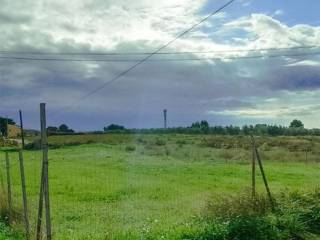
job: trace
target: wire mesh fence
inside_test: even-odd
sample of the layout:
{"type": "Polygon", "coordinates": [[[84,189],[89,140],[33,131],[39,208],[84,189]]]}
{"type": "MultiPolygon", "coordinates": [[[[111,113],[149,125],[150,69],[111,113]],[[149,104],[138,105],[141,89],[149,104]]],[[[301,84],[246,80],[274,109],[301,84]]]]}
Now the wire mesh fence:
{"type": "MultiPolygon", "coordinates": [[[[190,227],[194,218],[206,210],[208,200],[217,199],[221,196],[238,194],[244,191],[251,195],[252,163],[252,150],[249,137],[233,138],[202,135],[162,134],[164,135],[146,134],[135,135],[129,134],[105,134],[101,135],[61,136],[49,137],[49,183],[53,239],[152,239],[159,236],[169,240],[173,233],[190,227]],[[229,140],[237,138],[237,142],[229,140]]],[[[258,138],[257,144],[271,192],[275,196],[281,191],[313,189],[318,187],[320,157],[317,151],[320,142],[318,138],[303,139],[291,138],[283,139],[276,144],[268,139],[258,138]],[[307,157],[302,145],[306,142],[312,145],[307,157]]],[[[36,232],[43,153],[39,150],[27,150],[23,152],[31,238],[34,239],[36,232]]],[[[21,175],[19,163],[19,155],[17,151],[9,151],[12,208],[16,214],[10,223],[24,232],[25,228],[23,220],[23,202],[21,186],[21,175]]],[[[2,202],[7,203],[8,192],[5,153],[1,153],[0,174],[2,202]]],[[[261,174],[257,168],[256,184],[257,192],[265,193],[261,174]]],[[[45,239],[45,225],[42,229],[42,235],[45,239]]]]}

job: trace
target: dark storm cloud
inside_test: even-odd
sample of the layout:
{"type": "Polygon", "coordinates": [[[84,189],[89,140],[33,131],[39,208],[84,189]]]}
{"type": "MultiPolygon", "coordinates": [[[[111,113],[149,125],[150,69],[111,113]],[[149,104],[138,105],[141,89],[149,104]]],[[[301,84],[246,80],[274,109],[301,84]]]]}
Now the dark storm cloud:
{"type": "MultiPolygon", "coordinates": [[[[233,116],[224,116],[208,112],[243,109],[258,109],[261,102],[276,95],[282,99],[281,90],[290,92],[319,89],[319,68],[302,66],[286,67],[288,60],[283,58],[263,59],[256,59],[153,62],[146,62],[112,84],[106,83],[136,63],[33,61],[1,61],[0,66],[0,88],[2,107],[0,114],[16,109],[22,108],[26,110],[28,120],[37,119],[38,102],[48,102],[49,124],[59,124],[62,120],[78,129],[100,129],[105,124],[114,122],[131,127],[162,127],[162,110],[166,107],[169,111],[169,125],[190,125],[193,120],[207,119],[213,124],[237,123],[239,119],[233,116]],[[104,88],[87,98],[81,99],[85,94],[105,85],[104,88]]],[[[164,44],[186,27],[198,21],[198,11],[205,1],[174,1],[174,8],[171,1],[139,1],[138,8],[150,8],[153,12],[149,14],[137,9],[136,3],[128,0],[114,1],[76,1],[68,2],[57,0],[43,3],[30,1],[22,3],[6,1],[0,20],[2,19],[0,41],[4,50],[66,53],[77,52],[151,52],[164,44]],[[22,9],[28,5],[32,17],[18,11],[13,14],[14,9],[22,9]],[[160,9],[170,6],[166,11],[160,9]]],[[[234,21],[226,32],[228,36],[244,37],[239,46],[220,45],[201,28],[170,46],[164,51],[194,51],[246,46],[252,48],[247,36],[259,35],[254,47],[279,46],[275,36],[286,35],[283,40],[292,39],[299,44],[318,35],[313,28],[306,31],[288,28],[268,17],[261,14],[234,21]],[[268,35],[262,35],[269,29],[268,35]]],[[[34,55],[30,54],[23,57],[40,58],[112,59],[116,56],[72,56],[34,55]]],[[[297,115],[320,110],[300,107],[296,112],[287,111],[297,115]]],[[[216,57],[216,55],[191,55],[184,58],[216,57]]],[[[138,60],[146,56],[125,57],[138,60]]],[[[150,60],[156,60],[167,56],[155,56],[150,60]]],[[[243,57],[252,54],[244,52],[243,57]]],[[[223,16],[219,21],[224,22],[223,16]]]]}
{"type": "Polygon", "coordinates": [[[287,90],[294,91],[299,90],[297,91],[306,90],[315,90],[320,88],[320,67],[304,66],[296,66],[294,67],[288,67],[278,71],[272,73],[273,77],[266,81],[265,83],[270,85],[271,89],[276,90],[287,90]]]}

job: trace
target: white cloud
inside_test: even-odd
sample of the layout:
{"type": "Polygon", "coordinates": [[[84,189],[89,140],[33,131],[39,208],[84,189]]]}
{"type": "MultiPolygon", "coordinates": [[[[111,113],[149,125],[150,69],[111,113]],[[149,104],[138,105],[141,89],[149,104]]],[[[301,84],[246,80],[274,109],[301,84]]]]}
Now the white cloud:
{"type": "Polygon", "coordinates": [[[288,47],[302,46],[309,45],[318,45],[320,38],[320,27],[314,27],[307,25],[297,25],[290,27],[271,17],[263,14],[252,14],[252,15],[244,17],[238,19],[225,24],[221,31],[226,33],[231,32],[238,30],[244,30],[248,35],[255,36],[255,42],[248,39],[247,46],[259,48],[265,48],[288,47]]]}
{"type": "MultiPolygon", "coordinates": [[[[316,102],[316,98],[302,96],[293,105],[287,101],[288,94],[281,95],[283,90],[295,93],[312,89],[316,92],[320,87],[318,77],[319,58],[311,55],[309,60],[302,60],[298,57],[263,59],[199,61],[189,62],[158,62],[146,63],[120,80],[85,101],[81,102],[81,109],[72,108],[72,112],[86,112],[93,116],[98,113],[115,112],[130,122],[130,116],[138,111],[153,113],[165,107],[176,113],[176,119],[180,116],[189,116],[194,119],[200,118],[209,112],[234,119],[244,116],[257,118],[269,115],[279,119],[294,113],[296,105],[301,114],[304,106],[308,108],[316,102]],[[254,104],[252,97],[259,104],[254,104]],[[303,98],[309,99],[306,103],[303,98]]],[[[13,1],[5,0],[0,13],[0,44],[4,50],[23,50],[64,52],[111,51],[150,52],[167,42],[203,17],[199,13],[207,1],[177,0],[151,1],[147,0],[135,1],[87,0],[13,1]]],[[[0,65],[0,72],[4,73],[0,79],[0,98],[3,107],[9,109],[35,105],[40,101],[47,101],[51,107],[60,109],[73,102],[91,90],[104,83],[132,65],[132,63],[95,63],[21,62],[17,63],[13,61],[0,65]]],[[[189,55],[185,57],[223,57],[252,56],[262,54],[273,54],[273,51],[249,52],[224,52],[224,50],[287,47],[292,47],[304,45],[317,45],[320,41],[320,28],[307,25],[298,25],[291,27],[269,16],[262,14],[254,14],[229,21],[231,14],[222,13],[212,21],[205,24],[205,28],[198,28],[183,38],[170,45],[166,51],[221,51],[220,53],[189,55]]],[[[246,5],[252,1],[241,1],[246,5]]],[[[317,124],[310,120],[310,125],[317,124]]]]}
{"type": "Polygon", "coordinates": [[[320,65],[320,61],[308,60],[302,60],[304,61],[300,61],[293,63],[292,63],[285,65],[289,67],[302,66],[314,66],[319,67],[320,65]]]}
{"type": "Polygon", "coordinates": [[[280,9],[279,9],[275,11],[273,15],[276,16],[280,16],[284,14],[284,11],[280,9]]]}
{"type": "Polygon", "coordinates": [[[320,96],[320,90],[317,91],[304,91],[296,93],[286,91],[278,92],[277,97],[271,98],[249,98],[245,99],[246,101],[255,103],[255,106],[242,107],[235,109],[214,110],[208,111],[208,114],[218,115],[225,116],[230,116],[238,118],[250,119],[254,119],[258,121],[262,119],[269,119],[275,120],[279,119],[289,121],[294,118],[298,118],[306,122],[307,127],[317,127],[317,120],[320,116],[320,104],[316,101],[320,96]]]}

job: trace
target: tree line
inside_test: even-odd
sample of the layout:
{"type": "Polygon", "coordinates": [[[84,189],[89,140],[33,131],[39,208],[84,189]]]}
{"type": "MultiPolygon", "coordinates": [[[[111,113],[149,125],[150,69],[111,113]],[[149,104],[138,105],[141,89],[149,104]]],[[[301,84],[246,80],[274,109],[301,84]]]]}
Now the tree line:
{"type": "MultiPolygon", "coordinates": [[[[296,119],[291,122],[289,126],[273,125],[263,124],[249,125],[245,125],[241,127],[232,125],[226,126],[210,126],[206,120],[198,121],[193,123],[188,127],[176,127],[164,129],[164,128],[135,129],[126,129],[123,125],[111,124],[103,128],[103,131],[98,131],[92,132],[97,134],[108,133],[125,133],[148,134],[163,134],[167,133],[190,134],[205,134],[228,135],[251,135],[249,134],[258,135],[281,136],[300,136],[307,135],[320,136],[320,129],[309,129],[305,128],[303,123],[299,120],[296,119]]],[[[53,126],[49,126],[47,129],[49,135],[76,134],[85,134],[83,133],[77,133],[71,128],[65,124],[61,124],[61,125],[57,127],[53,126]]],[[[0,117],[0,135],[5,136],[6,132],[6,124],[15,124],[14,119],[0,117]]]]}
{"type": "Polygon", "coordinates": [[[173,133],[184,134],[205,134],[228,135],[258,135],[281,136],[300,136],[307,135],[320,136],[320,129],[306,129],[303,123],[299,120],[296,119],[291,122],[289,126],[273,125],[263,124],[249,125],[245,125],[241,127],[232,125],[226,126],[210,126],[206,120],[198,121],[193,123],[188,127],[176,127],[164,129],[164,128],[138,129],[127,129],[123,126],[114,124],[112,124],[104,128],[104,132],[115,133],[120,133],[155,134],[173,133]]]}

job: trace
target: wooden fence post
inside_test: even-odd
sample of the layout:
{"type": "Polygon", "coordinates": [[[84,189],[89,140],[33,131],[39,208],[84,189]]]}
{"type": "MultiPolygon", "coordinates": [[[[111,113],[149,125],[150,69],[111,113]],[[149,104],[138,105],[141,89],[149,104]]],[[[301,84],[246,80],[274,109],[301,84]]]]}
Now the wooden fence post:
{"type": "Polygon", "coordinates": [[[9,134],[8,129],[9,131],[8,126],[8,118],[6,115],[6,119],[5,126],[6,124],[6,129],[5,133],[7,133],[5,135],[7,139],[9,138],[9,134]]]}
{"type": "Polygon", "coordinates": [[[38,211],[37,223],[36,230],[36,240],[40,240],[41,238],[41,227],[42,223],[43,209],[43,192],[44,174],[43,165],[42,167],[41,173],[40,186],[39,200],[38,211]]]}
{"type": "Polygon", "coordinates": [[[253,139],[252,144],[252,173],[251,171],[252,177],[252,197],[254,200],[256,193],[256,169],[255,165],[256,161],[255,146],[255,143],[253,139]]]}
{"type": "Polygon", "coordinates": [[[263,165],[261,160],[260,155],[258,151],[256,145],[255,147],[255,151],[259,166],[260,170],[263,180],[268,196],[272,209],[274,209],[274,204],[271,193],[267,180],[264,170],[263,165]]]}
{"type": "Polygon", "coordinates": [[[19,110],[20,123],[21,133],[22,147],[23,150],[25,147],[24,133],[23,120],[22,116],[22,112],[23,111],[19,110]]]}
{"type": "Polygon", "coordinates": [[[263,180],[266,190],[271,206],[274,211],[274,204],[271,193],[266,176],[264,170],[261,158],[256,145],[255,142],[255,140],[252,134],[251,136],[253,148],[254,153],[253,154],[257,160],[263,180]]]}
{"type": "Polygon", "coordinates": [[[40,106],[40,111],[41,133],[41,146],[43,154],[42,165],[41,183],[40,187],[39,206],[38,212],[37,235],[37,240],[41,238],[40,237],[42,217],[43,199],[44,199],[46,214],[46,234],[47,240],[51,240],[52,235],[51,232],[51,225],[50,206],[49,191],[48,168],[48,148],[47,137],[46,122],[46,118],[45,103],[41,103],[40,106]]]}
{"type": "Polygon", "coordinates": [[[26,235],[26,239],[29,240],[30,236],[29,223],[28,215],[27,198],[26,190],[25,177],[24,167],[23,154],[22,150],[20,150],[19,153],[20,171],[21,179],[22,193],[24,212],[25,227],[26,235]]]}
{"type": "Polygon", "coordinates": [[[9,153],[7,152],[5,153],[6,157],[6,165],[7,181],[7,186],[8,208],[8,222],[10,223],[12,215],[12,201],[11,184],[10,167],[9,153]]]}

